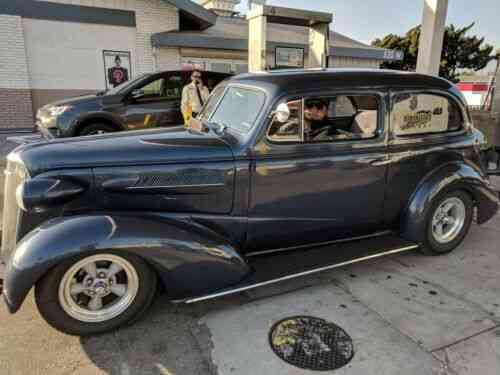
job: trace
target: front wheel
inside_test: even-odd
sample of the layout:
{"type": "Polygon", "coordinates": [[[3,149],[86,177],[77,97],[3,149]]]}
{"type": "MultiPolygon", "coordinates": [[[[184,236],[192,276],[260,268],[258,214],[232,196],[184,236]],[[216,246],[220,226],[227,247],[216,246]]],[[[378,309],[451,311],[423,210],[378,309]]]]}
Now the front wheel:
{"type": "Polygon", "coordinates": [[[65,333],[80,336],[86,336],[100,333],[115,329],[138,318],[149,307],[155,294],[157,282],[156,275],[143,260],[135,256],[111,253],[102,253],[66,261],[58,265],[38,282],[35,288],[35,299],[40,313],[51,326],[65,333]]]}
{"type": "Polygon", "coordinates": [[[469,194],[463,191],[458,190],[451,192],[447,192],[438,196],[434,201],[426,217],[426,230],[425,237],[422,248],[423,252],[428,255],[442,255],[450,252],[460,245],[469,231],[473,216],[473,201],[469,194]]]}

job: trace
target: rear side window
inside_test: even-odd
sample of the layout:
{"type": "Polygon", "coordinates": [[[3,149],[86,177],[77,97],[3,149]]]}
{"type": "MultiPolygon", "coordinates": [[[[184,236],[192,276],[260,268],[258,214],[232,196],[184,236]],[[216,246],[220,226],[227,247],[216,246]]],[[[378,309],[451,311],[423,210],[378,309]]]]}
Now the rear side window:
{"type": "Polygon", "coordinates": [[[396,95],[393,100],[392,117],[392,126],[394,134],[398,136],[405,136],[454,132],[462,129],[464,124],[464,120],[459,106],[452,100],[444,96],[429,94],[410,94],[406,93],[396,95]]]}

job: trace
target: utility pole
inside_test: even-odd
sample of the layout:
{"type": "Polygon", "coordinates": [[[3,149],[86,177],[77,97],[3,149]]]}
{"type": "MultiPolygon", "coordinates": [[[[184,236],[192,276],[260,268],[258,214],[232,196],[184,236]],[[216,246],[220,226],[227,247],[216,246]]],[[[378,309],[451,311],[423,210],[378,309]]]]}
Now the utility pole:
{"type": "Polygon", "coordinates": [[[417,62],[417,72],[427,74],[438,76],[443,45],[444,35],[448,6],[448,0],[424,0],[424,4],[422,28],[419,44],[419,50],[417,62]]]}

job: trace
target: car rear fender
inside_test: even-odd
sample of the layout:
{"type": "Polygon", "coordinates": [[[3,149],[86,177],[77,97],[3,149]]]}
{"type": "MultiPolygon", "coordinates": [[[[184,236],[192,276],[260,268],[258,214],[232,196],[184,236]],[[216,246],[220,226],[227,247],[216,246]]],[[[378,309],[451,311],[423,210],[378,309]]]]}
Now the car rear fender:
{"type": "Polygon", "coordinates": [[[111,251],[115,253],[134,254],[145,260],[158,274],[171,298],[178,299],[201,294],[237,283],[249,273],[249,267],[231,244],[214,233],[194,223],[165,221],[156,217],[114,216],[79,216],[53,219],[29,233],[19,244],[9,259],[6,268],[3,295],[12,314],[19,309],[27,294],[40,278],[61,262],[71,258],[103,251],[111,251]]]}
{"type": "Polygon", "coordinates": [[[472,197],[477,208],[477,223],[481,224],[487,221],[498,211],[499,203],[498,194],[494,189],[487,177],[477,168],[464,162],[451,162],[442,166],[428,174],[418,186],[416,190],[411,197],[402,218],[402,236],[410,241],[421,242],[425,231],[426,219],[428,212],[432,205],[434,198],[444,191],[463,190],[469,193],[472,197]]]}

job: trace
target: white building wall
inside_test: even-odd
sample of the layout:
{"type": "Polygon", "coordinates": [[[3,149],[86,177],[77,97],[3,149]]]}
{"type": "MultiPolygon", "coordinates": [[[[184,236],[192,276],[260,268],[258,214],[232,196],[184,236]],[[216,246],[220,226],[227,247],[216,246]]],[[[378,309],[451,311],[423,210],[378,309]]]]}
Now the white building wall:
{"type": "Polygon", "coordinates": [[[166,66],[170,69],[180,69],[180,55],[178,49],[168,49],[172,56],[167,56],[164,52],[157,54],[161,56],[154,56],[155,52],[151,45],[151,35],[155,33],[175,30],[179,30],[179,17],[177,9],[166,1],[162,0],[38,0],[77,5],[119,9],[134,11],[136,15],[135,58],[133,55],[133,71],[134,75],[155,71],[161,69],[166,66]]]}
{"type": "Polygon", "coordinates": [[[135,56],[135,45],[136,33],[134,28],[91,24],[28,19],[23,19],[24,30],[32,85],[32,89],[59,90],[101,90],[105,88],[105,77],[103,57],[103,50],[131,51],[131,57],[135,56]]]}

